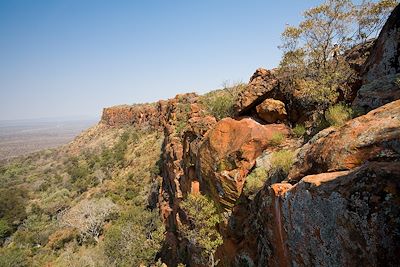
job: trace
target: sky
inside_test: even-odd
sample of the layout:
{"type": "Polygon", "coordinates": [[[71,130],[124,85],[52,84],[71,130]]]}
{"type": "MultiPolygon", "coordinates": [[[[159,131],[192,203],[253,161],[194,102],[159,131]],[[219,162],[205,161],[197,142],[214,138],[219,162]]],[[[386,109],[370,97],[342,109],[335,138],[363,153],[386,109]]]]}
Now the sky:
{"type": "Polygon", "coordinates": [[[199,0],[195,1],[179,0],[56,0],[0,0],[0,120],[36,119],[41,118],[99,118],[103,107],[125,104],[152,102],[173,97],[178,93],[193,92],[203,93],[219,88],[226,81],[234,82],[241,81],[246,82],[258,67],[273,68],[279,63],[281,52],[278,48],[281,33],[286,24],[298,24],[303,11],[322,2],[318,0],[283,0],[277,1],[255,0],[199,0]]]}

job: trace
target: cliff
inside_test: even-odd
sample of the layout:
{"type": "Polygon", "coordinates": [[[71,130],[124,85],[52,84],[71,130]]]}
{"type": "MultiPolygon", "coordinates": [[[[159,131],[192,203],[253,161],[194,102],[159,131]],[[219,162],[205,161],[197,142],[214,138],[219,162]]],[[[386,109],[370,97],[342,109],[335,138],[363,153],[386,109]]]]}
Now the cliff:
{"type": "Polygon", "coordinates": [[[239,93],[234,104],[235,115],[230,118],[217,119],[205,106],[204,96],[193,94],[179,95],[172,99],[151,104],[112,107],[104,109],[101,124],[111,127],[126,125],[155,129],[164,132],[161,160],[161,170],[162,182],[158,197],[160,215],[166,227],[165,242],[159,255],[168,266],[176,266],[180,261],[192,266],[200,266],[191,255],[192,249],[180,231],[183,226],[190,223],[180,204],[191,194],[202,194],[208,196],[216,205],[223,220],[217,227],[224,241],[216,253],[220,266],[357,266],[361,264],[369,266],[396,266],[400,248],[399,194],[400,188],[400,100],[398,79],[399,75],[399,37],[400,5],[393,12],[376,41],[357,46],[346,54],[346,59],[360,78],[348,85],[353,93],[338,100],[364,110],[364,115],[352,119],[340,126],[332,126],[321,131],[315,124],[321,114],[316,114],[314,105],[304,106],[296,94],[286,92],[282,82],[285,78],[275,70],[258,69],[239,93]],[[256,190],[246,188],[260,168],[265,172],[261,187],[256,190]],[[292,126],[301,123],[307,126],[310,140],[297,137],[292,126]]]}

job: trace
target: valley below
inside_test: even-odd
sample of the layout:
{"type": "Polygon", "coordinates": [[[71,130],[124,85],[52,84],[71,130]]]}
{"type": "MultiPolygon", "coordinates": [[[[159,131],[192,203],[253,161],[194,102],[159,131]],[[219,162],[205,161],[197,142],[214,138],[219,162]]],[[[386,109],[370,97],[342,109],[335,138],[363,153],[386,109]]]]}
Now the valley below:
{"type": "Polygon", "coordinates": [[[14,121],[0,121],[0,161],[14,157],[23,155],[45,149],[54,148],[58,146],[66,144],[74,139],[78,134],[96,123],[96,120],[16,120],[14,121]]]}

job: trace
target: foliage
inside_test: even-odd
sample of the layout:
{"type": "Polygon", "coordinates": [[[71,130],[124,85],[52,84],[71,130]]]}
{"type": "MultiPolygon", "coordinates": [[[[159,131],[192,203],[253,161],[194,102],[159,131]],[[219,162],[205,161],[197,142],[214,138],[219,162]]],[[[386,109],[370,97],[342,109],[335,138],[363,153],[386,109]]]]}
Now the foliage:
{"type": "Polygon", "coordinates": [[[0,266],[3,267],[26,267],[30,266],[28,258],[27,251],[23,249],[12,247],[8,247],[10,248],[0,248],[0,266]]]}
{"type": "Polygon", "coordinates": [[[4,240],[4,239],[12,233],[12,229],[11,227],[6,220],[2,219],[0,219],[0,245],[4,240]]]}
{"type": "Polygon", "coordinates": [[[355,5],[349,0],[327,0],[320,5],[304,12],[304,20],[296,27],[288,25],[282,34],[282,43],[280,47],[284,53],[280,66],[280,71],[285,80],[285,88],[289,91],[295,91],[304,105],[316,105],[324,109],[336,102],[341,90],[345,95],[349,92],[346,84],[355,79],[356,75],[345,59],[345,52],[356,44],[364,42],[367,38],[378,33],[390,12],[395,6],[397,1],[391,0],[381,0],[376,3],[368,0],[362,1],[361,5],[355,5]]]}
{"type": "MultiPolygon", "coordinates": [[[[147,211],[149,196],[153,191],[158,192],[159,161],[163,139],[159,132],[128,127],[103,129],[95,136],[81,143],[78,150],[71,153],[65,148],[42,152],[14,159],[0,167],[0,245],[5,245],[0,250],[0,266],[67,266],[113,266],[106,259],[103,244],[107,242],[107,235],[103,235],[109,227],[120,223],[115,219],[117,210],[125,214],[134,204],[157,217],[157,213],[147,211]],[[24,259],[21,265],[17,262],[20,256],[24,259]],[[26,248],[26,250],[19,250],[13,246],[26,248]],[[15,263],[10,262],[15,257],[15,263]]],[[[143,249],[143,253],[155,254],[156,246],[143,249]]],[[[141,219],[145,217],[138,213],[137,227],[144,229],[141,219]]]]}
{"type": "Polygon", "coordinates": [[[193,259],[199,263],[206,264],[213,267],[215,263],[214,257],[216,250],[223,242],[222,238],[215,226],[222,221],[213,202],[203,195],[190,195],[181,203],[181,207],[188,217],[189,223],[182,225],[180,232],[188,241],[194,252],[193,259]]]}
{"type": "Polygon", "coordinates": [[[285,137],[282,133],[277,132],[273,134],[271,138],[270,143],[272,146],[276,146],[280,145],[284,141],[285,137]]]}
{"type": "Polygon", "coordinates": [[[20,188],[16,187],[6,188],[0,189],[0,219],[5,222],[9,226],[15,228],[25,219],[27,215],[26,212],[25,207],[27,200],[27,195],[26,191],[20,188]]]}
{"type": "Polygon", "coordinates": [[[274,152],[271,159],[272,165],[272,172],[279,172],[283,175],[286,176],[289,172],[290,169],[293,164],[294,158],[294,152],[290,150],[279,150],[281,151],[274,152]]]}
{"type": "Polygon", "coordinates": [[[149,266],[156,263],[156,255],[160,249],[162,244],[164,228],[156,211],[150,211],[143,208],[135,206],[130,208],[130,210],[121,216],[109,230],[106,234],[105,239],[105,253],[109,262],[113,266],[138,266],[142,265],[149,266]]]}
{"type": "Polygon", "coordinates": [[[343,104],[336,104],[336,105],[329,107],[327,111],[325,113],[325,117],[328,123],[333,126],[339,126],[343,125],[346,121],[350,120],[352,116],[352,109],[343,104]]]}
{"type": "Polygon", "coordinates": [[[61,225],[68,227],[75,228],[79,231],[80,237],[82,242],[84,242],[93,239],[97,242],[106,221],[109,220],[111,215],[116,212],[117,208],[115,204],[109,199],[105,198],[97,199],[84,200],[79,203],[61,215],[60,221],[61,225]]]}
{"type": "Polygon", "coordinates": [[[175,130],[176,134],[182,134],[187,125],[187,122],[189,118],[190,108],[190,104],[185,102],[184,103],[184,99],[180,99],[179,103],[177,104],[176,115],[176,126],[175,130]]]}
{"type": "Polygon", "coordinates": [[[261,188],[263,187],[265,182],[268,178],[268,174],[267,170],[263,167],[257,167],[246,177],[246,181],[245,184],[243,191],[247,196],[251,195],[255,193],[261,188]]]}
{"type": "Polygon", "coordinates": [[[201,97],[200,101],[206,109],[208,113],[215,117],[218,120],[222,119],[226,117],[232,117],[234,114],[234,110],[233,108],[239,93],[246,87],[243,83],[237,83],[231,84],[225,83],[223,89],[217,90],[206,94],[201,97]]]}
{"type": "Polygon", "coordinates": [[[19,228],[17,232],[14,234],[13,239],[15,243],[21,246],[30,246],[28,247],[42,246],[46,245],[48,241],[50,235],[54,229],[54,224],[48,216],[44,214],[30,214],[28,217],[19,228]]]}
{"type": "Polygon", "coordinates": [[[300,137],[304,136],[306,132],[306,129],[304,125],[302,124],[297,124],[292,130],[294,135],[299,138],[300,137]]]}

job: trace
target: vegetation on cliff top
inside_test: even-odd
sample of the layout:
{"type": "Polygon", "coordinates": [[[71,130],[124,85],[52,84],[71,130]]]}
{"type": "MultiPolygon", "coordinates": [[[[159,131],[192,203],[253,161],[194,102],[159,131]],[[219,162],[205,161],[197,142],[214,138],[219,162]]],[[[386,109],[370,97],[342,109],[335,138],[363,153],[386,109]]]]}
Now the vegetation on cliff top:
{"type": "Polygon", "coordinates": [[[303,21],[297,26],[287,26],[282,35],[282,43],[280,47],[284,53],[279,70],[281,76],[285,77],[283,87],[288,91],[299,96],[304,105],[315,105],[323,109],[337,102],[340,94],[345,95],[350,93],[348,84],[356,79],[356,74],[346,59],[346,52],[355,45],[363,43],[369,38],[376,36],[392,10],[398,3],[394,0],[382,0],[375,2],[369,0],[363,1],[358,6],[349,0],[328,0],[322,4],[304,12],[303,21]]]}

